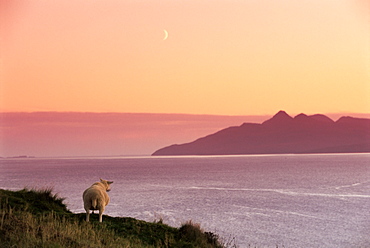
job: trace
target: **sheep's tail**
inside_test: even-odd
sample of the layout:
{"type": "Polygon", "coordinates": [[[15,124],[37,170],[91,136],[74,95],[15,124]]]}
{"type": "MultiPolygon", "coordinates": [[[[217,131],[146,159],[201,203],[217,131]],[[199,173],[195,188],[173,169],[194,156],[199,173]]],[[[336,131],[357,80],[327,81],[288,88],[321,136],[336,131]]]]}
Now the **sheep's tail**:
{"type": "Polygon", "coordinates": [[[92,201],[92,207],[93,209],[97,209],[97,198],[93,198],[92,201]]]}

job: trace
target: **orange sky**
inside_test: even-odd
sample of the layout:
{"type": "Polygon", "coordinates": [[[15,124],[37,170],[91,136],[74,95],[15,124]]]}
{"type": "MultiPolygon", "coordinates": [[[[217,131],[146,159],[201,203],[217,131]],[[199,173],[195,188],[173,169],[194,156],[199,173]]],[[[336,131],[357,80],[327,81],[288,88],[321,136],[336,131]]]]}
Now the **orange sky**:
{"type": "Polygon", "coordinates": [[[293,115],[303,112],[307,114],[345,112],[370,113],[370,5],[368,0],[258,0],[136,0],[88,1],[84,0],[28,1],[9,1],[1,0],[0,13],[1,94],[0,111],[80,111],[215,114],[234,115],[273,114],[282,108],[293,115]],[[163,40],[165,28],[169,34],[168,39],[163,40]]]}

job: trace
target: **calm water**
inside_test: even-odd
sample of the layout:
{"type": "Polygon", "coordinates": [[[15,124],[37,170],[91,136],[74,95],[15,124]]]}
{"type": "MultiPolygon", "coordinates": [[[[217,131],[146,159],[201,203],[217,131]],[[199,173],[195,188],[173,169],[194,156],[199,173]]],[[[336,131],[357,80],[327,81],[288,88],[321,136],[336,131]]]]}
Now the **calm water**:
{"type": "Polygon", "coordinates": [[[111,202],[106,209],[106,214],[114,216],[128,216],[149,221],[157,220],[163,218],[164,222],[173,226],[178,226],[188,220],[201,224],[202,229],[218,233],[226,239],[234,237],[239,247],[255,246],[260,247],[320,247],[370,247],[370,154],[354,155],[297,155],[251,156],[189,157],[94,158],[68,159],[0,159],[0,188],[11,189],[20,189],[24,187],[54,187],[54,191],[67,198],[66,203],[73,212],[83,212],[82,191],[100,178],[114,180],[110,194],[111,202]]]}

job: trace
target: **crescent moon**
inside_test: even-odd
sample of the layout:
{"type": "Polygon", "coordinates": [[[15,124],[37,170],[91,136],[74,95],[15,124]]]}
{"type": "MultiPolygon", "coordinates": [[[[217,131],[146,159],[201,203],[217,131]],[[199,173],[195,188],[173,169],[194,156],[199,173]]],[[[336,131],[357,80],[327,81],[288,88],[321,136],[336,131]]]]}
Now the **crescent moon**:
{"type": "Polygon", "coordinates": [[[164,29],[163,32],[164,30],[164,36],[163,41],[167,39],[168,38],[168,34],[167,30],[164,29]]]}

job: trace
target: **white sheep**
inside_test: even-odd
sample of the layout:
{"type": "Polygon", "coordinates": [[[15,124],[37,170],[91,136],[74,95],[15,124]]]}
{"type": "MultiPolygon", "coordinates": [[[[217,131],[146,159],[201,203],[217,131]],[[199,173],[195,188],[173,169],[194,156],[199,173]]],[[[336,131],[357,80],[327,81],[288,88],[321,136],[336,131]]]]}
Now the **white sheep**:
{"type": "Polygon", "coordinates": [[[101,179],[100,178],[100,182],[97,182],[83,192],[83,195],[84,207],[86,211],[86,221],[89,222],[90,209],[94,214],[94,210],[99,210],[99,222],[102,222],[102,216],[105,209],[105,206],[109,204],[110,199],[107,193],[105,193],[110,191],[110,186],[113,182],[114,181],[109,181],[101,179]]]}

